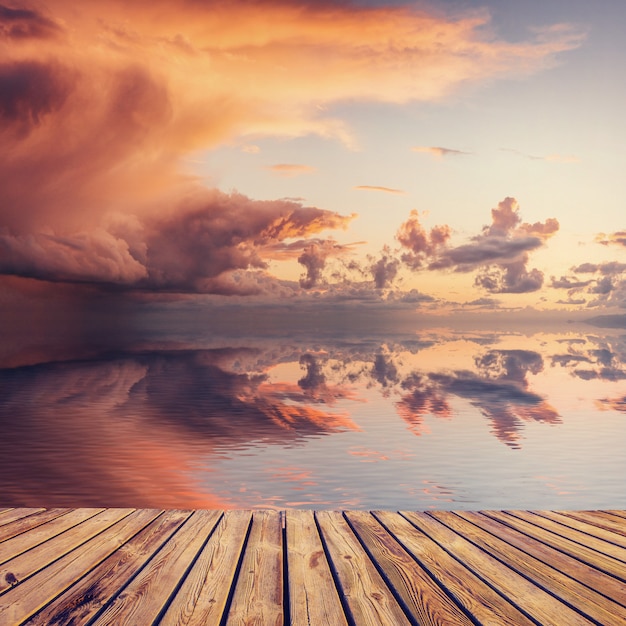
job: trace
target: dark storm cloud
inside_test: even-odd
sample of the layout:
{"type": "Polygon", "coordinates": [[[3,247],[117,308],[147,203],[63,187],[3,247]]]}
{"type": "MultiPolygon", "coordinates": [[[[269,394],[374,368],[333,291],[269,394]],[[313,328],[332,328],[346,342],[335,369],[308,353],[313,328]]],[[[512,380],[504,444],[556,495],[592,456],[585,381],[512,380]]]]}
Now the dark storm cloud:
{"type": "Polygon", "coordinates": [[[18,40],[24,40],[42,38],[48,38],[56,36],[61,30],[60,26],[52,20],[36,10],[27,8],[14,8],[4,5],[0,5],[0,39],[4,38],[18,40]]]}
{"type": "Polygon", "coordinates": [[[14,134],[20,137],[26,136],[48,116],[61,108],[70,94],[73,78],[72,72],[58,64],[35,61],[19,61],[0,64],[0,135],[14,134]]]}
{"type": "MultiPolygon", "coordinates": [[[[118,223],[114,228],[116,235],[100,230],[68,236],[44,235],[0,235],[0,272],[52,281],[89,282],[129,289],[181,292],[226,292],[237,287],[227,280],[227,274],[236,270],[265,269],[268,263],[263,252],[288,237],[299,237],[324,228],[342,227],[348,219],[334,213],[288,201],[254,201],[240,194],[224,194],[216,191],[208,192],[191,199],[175,213],[160,219],[118,223]]],[[[250,292],[250,284],[242,285],[241,292],[250,292]]]]}

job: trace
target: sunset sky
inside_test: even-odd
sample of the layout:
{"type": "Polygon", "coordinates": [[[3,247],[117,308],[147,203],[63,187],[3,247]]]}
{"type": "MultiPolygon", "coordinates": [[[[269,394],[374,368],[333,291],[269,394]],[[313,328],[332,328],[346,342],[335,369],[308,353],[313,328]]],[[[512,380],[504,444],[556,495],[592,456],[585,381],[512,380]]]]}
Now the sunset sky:
{"type": "Polygon", "coordinates": [[[369,304],[440,312],[535,308],[596,314],[626,307],[626,235],[624,166],[626,87],[624,80],[626,4],[618,0],[525,0],[401,2],[364,1],[88,0],[7,1],[0,10],[0,303],[23,306],[40,297],[169,300],[227,301],[240,303],[307,302],[322,306],[369,304]]]}

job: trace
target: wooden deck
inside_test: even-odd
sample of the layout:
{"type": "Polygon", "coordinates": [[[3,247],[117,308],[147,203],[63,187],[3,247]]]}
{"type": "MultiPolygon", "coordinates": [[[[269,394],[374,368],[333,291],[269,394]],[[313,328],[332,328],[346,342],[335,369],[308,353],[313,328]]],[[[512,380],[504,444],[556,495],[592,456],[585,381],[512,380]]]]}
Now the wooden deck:
{"type": "Polygon", "coordinates": [[[350,511],[255,511],[92,509],[0,509],[0,624],[63,624],[168,625],[203,624],[316,625],[488,624],[531,625],[626,624],[626,511],[554,512],[503,511],[406,513],[350,511]]]}

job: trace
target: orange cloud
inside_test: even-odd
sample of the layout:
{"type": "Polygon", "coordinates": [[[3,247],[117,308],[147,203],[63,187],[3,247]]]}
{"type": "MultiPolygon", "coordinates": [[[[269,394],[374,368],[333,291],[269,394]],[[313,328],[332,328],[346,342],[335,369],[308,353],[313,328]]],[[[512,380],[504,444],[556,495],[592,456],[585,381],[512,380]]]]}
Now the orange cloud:
{"type": "Polygon", "coordinates": [[[291,177],[316,171],[315,167],[299,164],[274,164],[276,165],[267,166],[267,169],[277,174],[284,176],[291,177]]]}
{"type": "MultiPolygon", "coordinates": [[[[202,236],[215,243],[214,227],[218,223],[224,273],[266,267],[260,249],[270,238],[266,225],[241,232],[239,223],[213,220],[209,210],[199,216],[197,198],[210,192],[184,170],[185,158],[223,143],[266,135],[294,137],[312,133],[355,144],[346,122],[327,116],[326,105],[337,102],[367,100],[395,103],[439,100],[467,83],[537,71],[555,62],[555,55],[580,45],[582,34],[566,26],[547,31],[526,42],[508,43],[488,34],[489,14],[480,10],[453,17],[409,7],[367,7],[282,1],[198,2],[191,0],[93,0],[79,4],[70,0],[51,0],[35,10],[18,0],[0,13],[0,188],[3,192],[0,220],[5,229],[0,247],[0,271],[47,280],[95,281],[126,285],[135,283],[146,289],[223,290],[225,277],[205,260],[195,262],[176,249],[150,250],[151,242],[166,243],[158,225],[197,235],[194,245],[206,252],[202,236]]],[[[276,239],[316,232],[321,214],[303,207],[298,218],[308,215],[312,221],[297,227],[282,214],[274,218],[290,224],[278,227],[276,239]]],[[[303,166],[287,165],[279,173],[304,173],[303,166]]],[[[324,227],[331,227],[330,213],[323,212],[324,227]]]]}
{"type": "Polygon", "coordinates": [[[416,152],[427,153],[432,155],[438,158],[449,156],[469,155],[473,153],[447,148],[442,147],[420,146],[416,146],[411,149],[416,152]]]}
{"type": "Polygon", "coordinates": [[[406,193],[402,190],[380,186],[360,185],[353,188],[359,190],[374,191],[378,191],[393,194],[402,194],[406,193]]]}

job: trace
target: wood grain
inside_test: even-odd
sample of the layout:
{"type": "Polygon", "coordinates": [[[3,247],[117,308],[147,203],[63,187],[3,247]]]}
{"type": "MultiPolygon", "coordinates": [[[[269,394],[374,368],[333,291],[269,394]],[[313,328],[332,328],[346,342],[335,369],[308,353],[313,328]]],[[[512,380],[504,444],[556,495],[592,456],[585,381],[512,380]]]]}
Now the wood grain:
{"type": "Polygon", "coordinates": [[[281,626],[284,622],[283,600],[282,535],[282,524],[280,512],[268,510],[254,512],[250,531],[226,624],[231,625],[281,626]]]}
{"type": "Polygon", "coordinates": [[[360,625],[389,624],[400,625],[410,623],[402,609],[378,572],[360,543],[350,528],[340,512],[320,511],[316,515],[323,539],[327,547],[333,566],[338,578],[341,591],[355,622],[360,625]]]}
{"type": "Polygon", "coordinates": [[[477,546],[427,514],[406,513],[408,520],[438,543],[454,553],[455,557],[475,572],[480,572],[480,576],[494,588],[518,606],[523,606],[526,613],[541,623],[555,624],[562,623],[572,626],[589,626],[592,622],[575,611],[564,605],[548,593],[499,561],[477,546]]]}
{"type": "Polygon", "coordinates": [[[522,517],[518,511],[510,512],[488,511],[489,516],[525,533],[526,534],[539,540],[546,544],[580,560],[587,564],[626,582],[626,569],[621,562],[560,534],[554,533],[540,526],[531,523],[522,517]]]}
{"type": "Polygon", "coordinates": [[[199,510],[194,512],[161,548],[130,583],[124,588],[91,624],[97,625],[138,624],[151,624],[168,603],[169,599],[186,573],[192,560],[196,557],[220,516],[220,511],[199,510]]]}
{"type": "Polygon", "coordinates": [[[313,511],[286,511],[286,526],[290,611],[291,623],[295,626],[323,624],[346,625],[347,621],[338,595],[315,521],[313,511]]]}
{"type": "Polygon", "coordinates": [[[370,513],[362,511],[346,512],[347,519],[366,547],[372,558],[383,572],[387,582],[395,591],[410,614],[422,626],[441,626],[445,624],[469,625],[473,623],[470,619],[457,605],[441,586],[430,577],[427,571],[420,566],[380,524],[370,513]]]}
{"type": "Polygon", "coordinates": [[[231,511],[223,516],[163,617],[160,626],[197,626],[209,624],[218,624],[223,615],[235,576],[236,569],[244,544],[251,518],[251,511],[231,511]]]}
{"type": "Polygon", "coordinates": [[[353,626],[386,624],[527,626],[541,624],[626,624],[626,514],[622,511],[432,511],[427,513],[378,511],[257,511],[0,508],[0,625],[44,626],[120,624],[164,626],[237,625],[353,626]]]}
{"type": "Polygon", "coordinates": [[[582,614],[593,620],[606,624],[616,621],[626,623],[626,609],[586,586],[582,583],[561,572],[561,557],[567,558],[557,551],[553,549],[549,565],[533,557],[528,553],[509,544],[501,538],[495,536],[451,512],[438,511],[430,514],[435,518],[457,533],[487,552],[550,593],[561,601],[570,605],[582,614]]]}
{"type": "Polygon", "coordinates": [[[25,517],[0,525],[0,542],[5,541],[17,535],[27,532],[40,525],[70,512],[70,509],[60,509],[50,509],[41,511],[25,517]]]}
{"type": "Polygon", "coordinates": [[[558,555],[558,566],[562,572],[619,603],[626,607],[626,586],[621,582],[613,577],[585,564],[578,559],[552,547],[535,538],[527,535],[481,513],[457,511],[457,515],[468,520],[528,554],[547,564],[554,564],[554,554],[558,555]]]}
{"type": "MultiPolygon", "coordinates": [[[[70,586],[43,610],[26,623],[30,625],[53,626],[60,624],[79,624],[86,623],[100,611],[110,599],[118,594],[189,516],[189,511],[169,511],[165,514],[157,510],[142,510],[135,513],[127,518],[114,529],[119,542],[129,537],[127,541],[79,580],[70,586]]],[[[94,545],[89,545],[89,552],[93,558],[94,545]]]]}

